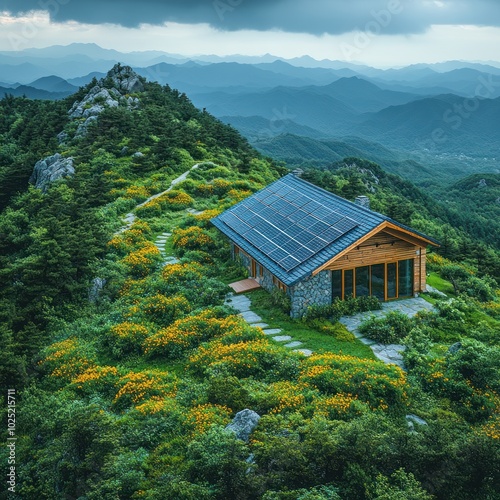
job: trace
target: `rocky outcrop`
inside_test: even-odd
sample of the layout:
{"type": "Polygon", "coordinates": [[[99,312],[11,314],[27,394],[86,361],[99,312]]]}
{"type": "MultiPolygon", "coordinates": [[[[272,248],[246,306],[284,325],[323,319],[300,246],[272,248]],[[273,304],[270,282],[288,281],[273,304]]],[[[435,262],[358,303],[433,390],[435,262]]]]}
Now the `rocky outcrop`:
{"type": "Polygon", "coordinates": [[[142,78],[129,66],[121,66],[120,64],[116,64],[108,74],[108,75],[113,81],[113,82],[118,89],[126,93],[140,92],[144,90],[144,84],[142,78]]]}
{"type": "Polygon", "coordinates": [[[51,184],[62,178],[74,176],[75,170],[73,164],[73,158],[63,158],[59,153],[38,161],[35,165],[34,170],[29,180],[30,183],[35,185],[36,188],[40,189],[45,193],[51,184]]]}
{"type": "Polygon", "coordinates": [[[92,281],[88,294],[88,299],[90,303],[96,303],[98,300],[107,281],[103,278],[97,277],[92,281]]]}
{"type": "Polygon", "coordinates": [[[136,109],[140,103],[138,98],[126,94],[143,91],[144,87],[143,79],[128,66],[122,66],[117,64],[108,72],[107,76],[99,81],[85,96],[81,101],[75,101],[68,113],[71,118],[80,121],[75,134],[76,138],[85,136],[88,132],[88,128],[95,122],[100,114],[106,109],[122,106],[132,109],[136,109]]]}
{"type": "Polygon", "coordinates": [[[237,413],[232,422],[226,426],[226,430],[233,431],[236,435],[237,438],[243,441],[248,442],[250,436],[254,429],[256,428],[261,417],[253,410],[246,409],[238,413],[237,413]]]}

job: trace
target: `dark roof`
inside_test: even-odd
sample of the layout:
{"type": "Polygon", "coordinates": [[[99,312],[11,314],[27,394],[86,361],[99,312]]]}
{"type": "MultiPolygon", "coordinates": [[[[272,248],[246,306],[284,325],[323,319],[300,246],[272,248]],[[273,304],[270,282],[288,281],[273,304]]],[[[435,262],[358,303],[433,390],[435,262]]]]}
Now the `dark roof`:
{"type": "Polygon", "coordinates": [[[429,241],[434,240],[383,215],[346,200],[293,175],[288,174],[214,218],[212,222],[220,231],[288,286],[294,285],[385,222],[390,222],[401,228],[429,241]]]}

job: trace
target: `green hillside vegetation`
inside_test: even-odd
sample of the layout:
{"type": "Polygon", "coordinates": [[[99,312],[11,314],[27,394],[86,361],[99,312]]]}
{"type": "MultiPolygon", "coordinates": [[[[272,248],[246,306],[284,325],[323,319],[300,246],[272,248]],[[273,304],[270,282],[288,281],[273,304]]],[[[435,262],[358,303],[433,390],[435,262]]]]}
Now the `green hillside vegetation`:
{"type": "MultiPolygon", "coordinates": [[[[386,173],[376,164],[355,158],[344,159],[329,170],[307,170],[303,177],[349,199],[367,193],[374,208],[442,240],[444,246],[429,259],[435,285],[453,293],[452,300],[430,294],[437,309],[398,328],[399,340],[409,347],[405,355],[408,371],[374,360],[371,351],[326,318],[287,320],[287,326],[315,341],[311,358],[289,350],[245,323],[226,302],[227,283],[246,275],[230,257],[229,243],[211,226],[209,219],[286,173],[285,167],[259,155],[236,131],[194,107],[183,93],[144,81],[144,90],[125,96],[140,99],[136,109],[122,105],[104,110],[85,136],[41,145],[29,134],[20,141],[14,126],[59,133],[63,128],[72,138],[79,121],[67,119],[67,111],[98,82],[93,82],[65,102],[32,104],[24,98],[1,101],[4,147],[13,155],[2,163],[4,209],[0,215],[0,332],[2,340],[1,388],[17,388],[17,495],[22,499],[273,500],[497,499],[500,480],[500,373],[498,368],[500,320],[498,249],[454,220],[452,212],[400,178],[386,173]],[[56,152],[74,159],[76,176],[54,183],[45,194],[25,183],[36,160],[56,152]],[[247,443],[225,429],[237,412],[251,408],[262,417],[247,443]],[[164,250],[180,260],[169,265],[154,242],[164,232],[173,233],[164,250]],[[171,181],[189,170],[187,178],[167,193],[138,206],[171,186],[171,181]],[[121,218],[133,210],[136,220],[123,232],[121,218]],[[320,333],[334,338],[321,346],[320,333]],[[414,414],[426,422],[416,423],[405,416],[414,414]],[[95,277],[105,281],[103,289],[95,288],[95,277]]],[[[273,327],[283,314],[261,290],[255,296],[255,307],[273,327]]],[[[100,84],[112,88],[109,77],[100,84]]]]}

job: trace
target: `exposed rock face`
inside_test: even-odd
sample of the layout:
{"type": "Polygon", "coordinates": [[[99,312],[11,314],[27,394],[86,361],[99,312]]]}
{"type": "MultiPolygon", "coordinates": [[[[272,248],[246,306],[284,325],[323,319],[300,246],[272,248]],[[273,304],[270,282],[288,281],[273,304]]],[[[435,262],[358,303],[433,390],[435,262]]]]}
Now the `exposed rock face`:
{"type": "Polygon", "coordinates": [[[413,414],[408,414],[410,415],[406,415],[406,419],[409,431],[413,433],[415,432],[415,425],[423,426],[427,426],[428,424],[425,420],[413,414]]]}
{"type": "Polygon", "coordinates": [[[123,96],[115,89],[109,90],[98,85],[97,85],[90,90],[90,91],[81,102],[76,101],[73,105],[69,112],[70,117],[75,118],[82,118],[80,117],[88,118],[92,116],[98,116],[107,107],[119,107],[119,99],[123,96]]]}
{"type": "Polygon", "coordinates": [[[118,88],[126,93],[139,92],[144,91],[144,86],[142,81],[138,74],[134,72],[130,66],[122,66],[118,64],[114,66],[108,74],[109,77],[111,77],[114,83],[118,88]]]}
{"type": "Polygon", "coordinates": [[[108,74],[106,78],[100,80],[88,93],[81,101],[76,101],[68,113],[71,118],[81,121],[76,132],[75,138],[86,136],[89,127],[105,109],[123,106],[133,110],[139,106],[139,98],[124,95],[133,92],[138,92],[144,90],[144,86],[142,78],[128,66],[122,66],[117,64],[108,74]],[[109,78],[114,86],[110,88],[109,78]]]}
{"type": "Polygon", "coordinates": [[[237,413],[232,422],[226,426],[226,430],[233,431],[236,435],[237,438],[243,441],[248,442],[249,438],[251,434],[258,424],[261,417],[253,410],[246,409],[238,413],[237,413]]]}
{"type": "Polygon", "coordinates": [[[92,282],[91,286],[89,290],[88,298],[90,303],[94,303],[98,300],[103,289],[106,283],[106,280],[102,278],[96,277],[92,282]]]}
{"type": "Polygon", "coordinates": [[[73,158],[64,158],[58,153],[39,161],[35,165],[33,173],[29,181],[31,184],[45,192],[52,183],[64,177],[71,177],[76,173],[73,164],[73,158]]]}
{"type": "Polygon", "coordinates": [[[479,188],[483,188],[488,187],[487,181],[485,179],[481,179],[479,182],[479,188]]]}
{"type": "Polygon", "coordinates": [[[449,347],[449,348],[447,352],[448,354],[453,355],[459,352],[462,347],[462,343],[460,342],[458,342],[449,347]]]}

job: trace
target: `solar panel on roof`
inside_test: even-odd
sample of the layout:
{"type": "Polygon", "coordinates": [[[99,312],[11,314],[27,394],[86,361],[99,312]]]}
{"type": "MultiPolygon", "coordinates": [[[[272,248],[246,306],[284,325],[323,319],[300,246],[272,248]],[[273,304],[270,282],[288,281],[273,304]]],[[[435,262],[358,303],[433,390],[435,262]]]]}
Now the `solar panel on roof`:
{"type": "Polygon", "coordinates": [[[311,215],[306,215],[306,217],[302,218],[297,224],[302,227],[308,229],[310,229],[318,220],[314,217],[311,215]]]}
{"type": "Polygon", "coordinates": [[[318,196],[307,196],[308,190],[302,191],[288,184],[284,181],[272,185],[221,215],[219,219],[241,236],[252,246],[267,256],[285,271],[290,271],[313,257],[319,252],[358,225],[353,219],[344,216],[336,209],[337,203],[334,198],[331,204],[323,200],[327,194],[318,193],[318,196]]]}
{"type": "Polygon", "coordinates": [[[268,240],[267,241],[262,247],[260,250],[265,254],[268,255],[278,248],[277,247],[274,243],[273,243],[268,240]]]}
{"type": "Polygon", "coordinates": [[[310,233],[307,231],[303,231],[297,235],[294,239],[306,247],[310,240],[314,238],[314,235],[310,233]]]}
{"type": "Polygon", "coordinates": [[[287,195],[286,197],[289,202],[294,203],[298,198],[302,197],[302,194],[299,192],[295,190],[291,190],[287,195]]]}
{"type": "Polygon", "coordinates": [[[317,222],[313,224],[309,230],[318,236],[322,236],[320,235],[325,232],[330,226],[330,225],[322,221],[317,221],[317,222]]]}
{"type": "Polygon", "coordinates": [[[312,212],[315,216],[319,218],[319,219],[326,220],[331,216],[332,212],[332,211],[324,207],[320,207],[318,208],[317,208],[312,212]]]}
{"type": "Polygon", "coordinates": [[[295,225],[291,225],[287,230],[287,234],[293,238],[294,238],[303,231],[303,228],[300,227],[295,225]]]}
{"type": "Polygon", "coordinates": [[[304,206],[302,208],[310,213],[314,213],[319,210],[322,206],[321,204],[313,200],[310,201],[304,206]]]}
{"type": "Polygon", "coordinates": [[[297,250],[294,254],[294,256],[302,262],[306,261],[308,259],[315,254],[314,253],[313,251],[303,246],[297,250]]]}
{"type": "Polygon", "coordinates": [[[323,249],[327,244],[325,241],[317,237],[309,241],[308,248],[311,250],[315,253],[316,253],[323,249]]]}
{"type": "Polygon", "coordinates": [[[300,196],[296,198],[296,200],[292,203],[298,207],[302,207],[306,205],[311,201],[310,198],[307,197],[301,194],[300,196]]]}
{"type": "Polygon", "coordinates": [[[324,218],[324,221],[328,223],[333,226],[335,224],[343,218],[344,216],[336,212],[330,212],[332,213],[327,216],[329,217],[324,218]]]}
{"type": "Polygon", "coordinates": [[[296,241],[292,240],[290,240],[287,244],[286,250],[290,253],[289,254],[293,256],[298,251],[302,248],[302,245],[296,241]]]}
{"type": "Polygon", "coordinates": [[[269,254],[269,256],[274,262],[278,263],[289,255],[286,251],[280,248],[277,248],[269,254]]]}
{"type": "Polygon", "coordinates": [[[279,262],[280,267],[284,268],[286,271],[290,271],[296,267],[300,264],[300,261],[291,256],[288,256],[279,262]]]}
{"type": "Polygon", "coordinates": [[[264,219],[268,220],[268,221],[274,217],[275,217],[276,212],[270,208],[266,206],[261,205],[257,211],[256,209],[257,214],[261,216],[264,219]]]}
{"type": "Polygon", "coordinates": [[[295,223],[299,221],[309,214],[306,213],[306,212],[300,209],[299,209],[294,213],[293,213],[289,216],[289,220],[295,223]]]}
{"type": "Polygon", "coordinates": [[[327,241],[332,242],[342,236],[342,233],[338,230],[333,227],[329,227],[329,228],[322,232],[321,237],[327,241]]]}
{"type": "Polygon", "coordinates": [[[349,231],[355,227],[359,225],[357,222],[352,219],[351,220],[349,217],[345,217],[335,224],[332,226],[343,234],[347,233],[349,231]]]}

